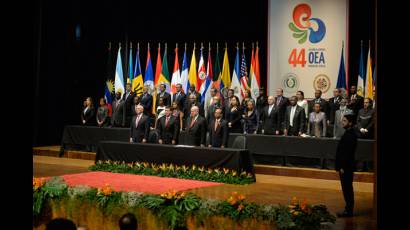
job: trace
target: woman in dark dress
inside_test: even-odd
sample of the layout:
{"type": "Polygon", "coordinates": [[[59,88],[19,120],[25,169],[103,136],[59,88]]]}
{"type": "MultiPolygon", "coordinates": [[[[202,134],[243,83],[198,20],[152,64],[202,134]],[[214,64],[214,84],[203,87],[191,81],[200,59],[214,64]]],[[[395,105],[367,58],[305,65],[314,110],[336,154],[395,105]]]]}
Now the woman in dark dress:
{"type": "Polygon", "coordinates": [[[245,132],[248,134],[256,134],[258,129],[259,120],[259,116],[257,111],[255,108],[255,103],[253,99],[250,99],[247,104],[247,106],[243,115],[244,120],[245,124],[245,132]]]}
{"type": "Polygon", "coordinates": [[[107,107],[105,98],[101,98],[100,101],[100,106],[97,111],[97,117],[96,115],[97,121],[97,125],[100,127],[106,127],[108,126],[110,122],[109,123],[108,111],[108,107],[107,107]]]}
{"type": "Polygon", "coordinates": [[[174,101],[172,104],[172,116],[174,116],[178,122],[180,129],[180,131],[182,131],[183,125],[184,114],[179,107],[179,105],[177,101],[174,101]]]}
{"type": "Polygon", "coordinates": [[[95,111],[91,97],[87,97],[86,100],[86,106],[82,111],[81,116],[81,120],[83,125],[88,126],[95,125],[95,111]]]}
{"type": "Polygon", "coordinates": [[[242,110],[239,104],[239,100],[237,96],[233,96],[230,102],[230,106],[228,111],[226,111],[225,116],[225,118],[228,123],[229,133],[243,133],[243,130],[241,122],[242,116],[242,110]]]}

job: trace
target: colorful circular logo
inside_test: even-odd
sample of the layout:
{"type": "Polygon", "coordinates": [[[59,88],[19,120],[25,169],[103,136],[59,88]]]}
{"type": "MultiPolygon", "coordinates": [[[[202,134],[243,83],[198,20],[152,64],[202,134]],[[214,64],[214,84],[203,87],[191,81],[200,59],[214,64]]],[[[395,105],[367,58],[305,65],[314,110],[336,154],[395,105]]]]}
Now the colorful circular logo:
{"type": "Polygon", "coordinates": [[[316,76],[313,83],[313,86],[315,90],[320,90],[323,92],[321,93],[326,93],[330,88],[331,84],[330,80],[328,76],[324,74],[320,74],[316,76]]]}
{"type": "Polygon", "coordinates": [[[202,81],[203,80],[206,78],[206,73],[202,71],[199,73],[199,77],[202,81]]]}
{"type": "Polygon", "coordinates": [[[293,22],[289,23],[290,30],[294,32],[292,36],[296,39],[300,39],[298,41],[299,44],[303,44],[307,39],[309,32],[309,41],[312,43],[319,43],[324,37],[326,33],[326,27],[324,23],[321,19],[317,18],[311,18],[311,7],[307,4],[299,4],[294,8],[293,13],[293,22]],[[316,30],[313,28],[316,27],[316,30]]]}
{"type": "Polygon", "coordinates": [[[299,86],[299,80],[296,74],[292,73],[288,73],[283,77],[282,84],[282,85],[284,89],[287,93],[294,93],[298,90],[299,86]]]}

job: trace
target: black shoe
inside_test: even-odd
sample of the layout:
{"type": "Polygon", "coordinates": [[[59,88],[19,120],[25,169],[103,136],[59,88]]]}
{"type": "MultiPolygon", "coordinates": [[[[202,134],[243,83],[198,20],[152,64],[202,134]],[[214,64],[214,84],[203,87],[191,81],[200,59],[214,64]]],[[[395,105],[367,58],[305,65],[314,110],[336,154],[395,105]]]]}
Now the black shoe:
{"type": "Polygon", "coordinates": [[[353,216],[353,212],[349,212],[345,210],[346,211],[340,212],[342,213],[337,213],[337,217],[352,217],[353,216]]]}

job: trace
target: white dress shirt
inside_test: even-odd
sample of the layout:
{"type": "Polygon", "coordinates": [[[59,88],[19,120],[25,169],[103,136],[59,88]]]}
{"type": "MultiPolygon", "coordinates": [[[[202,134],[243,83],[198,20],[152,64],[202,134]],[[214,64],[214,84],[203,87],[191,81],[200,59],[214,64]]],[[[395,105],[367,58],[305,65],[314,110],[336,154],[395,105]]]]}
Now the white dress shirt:
{"type": "Polygon", "coordinates": [[[298,107],[296,105],[291,107],[290,120],[290,126],[293,126],[293,120],[296,108],[298,107]]]}

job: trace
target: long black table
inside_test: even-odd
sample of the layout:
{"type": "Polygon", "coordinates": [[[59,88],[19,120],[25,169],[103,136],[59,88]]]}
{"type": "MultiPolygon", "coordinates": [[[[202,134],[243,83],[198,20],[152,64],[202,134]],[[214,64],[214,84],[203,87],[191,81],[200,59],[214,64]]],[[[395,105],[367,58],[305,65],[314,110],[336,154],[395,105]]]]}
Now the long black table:
{"type": "MultiPolygon", "coordinates": [[[[339,140],[331,138],[312,138],[308,137],[304,138],[299,137],[253,134],[247,135],[231,133],[228,140],[228,147],[236,149],[248,149],[257,163],[267,164],[271,164],[278,159],[283,159],[281,164],[287,165],[286,158],[299,157],[315,159],[319,159],[318,167],[323,167],[325,161],[330,161],[334,160],[337,146],[339,140]]],[[[129,138],[129,128],[104,128],[81,126],[66,126],[64,130],[61,146],[61,155],[66,147],[85,146],[92,146],[95,150],[100,141],[119,141],[128,142],[129,138]]],[[[372,162],[375,144],[374,140],[359,139],[356,154],[356,160],[360,162],[372,162]]],[[[179,144],[186,144],[188,138],[185,132],[181,132],[179,139],[179,144]]],[[[156,137],[156,132],[154,129],[150,134],[149,142],[155,143],[156,137]]]]}
{"type": "Polygon", "coordinates": [[[171,163],[179,165],[192,165],[203,166],[209,168],[228,168],[242,172],[243,170],[247,172],[254,173],[252,156],[248,150],[227,148],[223,149],[218,148],[198,147],[153,144],[145,143],[131,143],[116,141],[100,141],[97,149],[96,162],[100,160],[104,161],[107,160],[118,161],[127,163],[136,162],[147,162],[159,164],[164,163],[171,163]]]}

